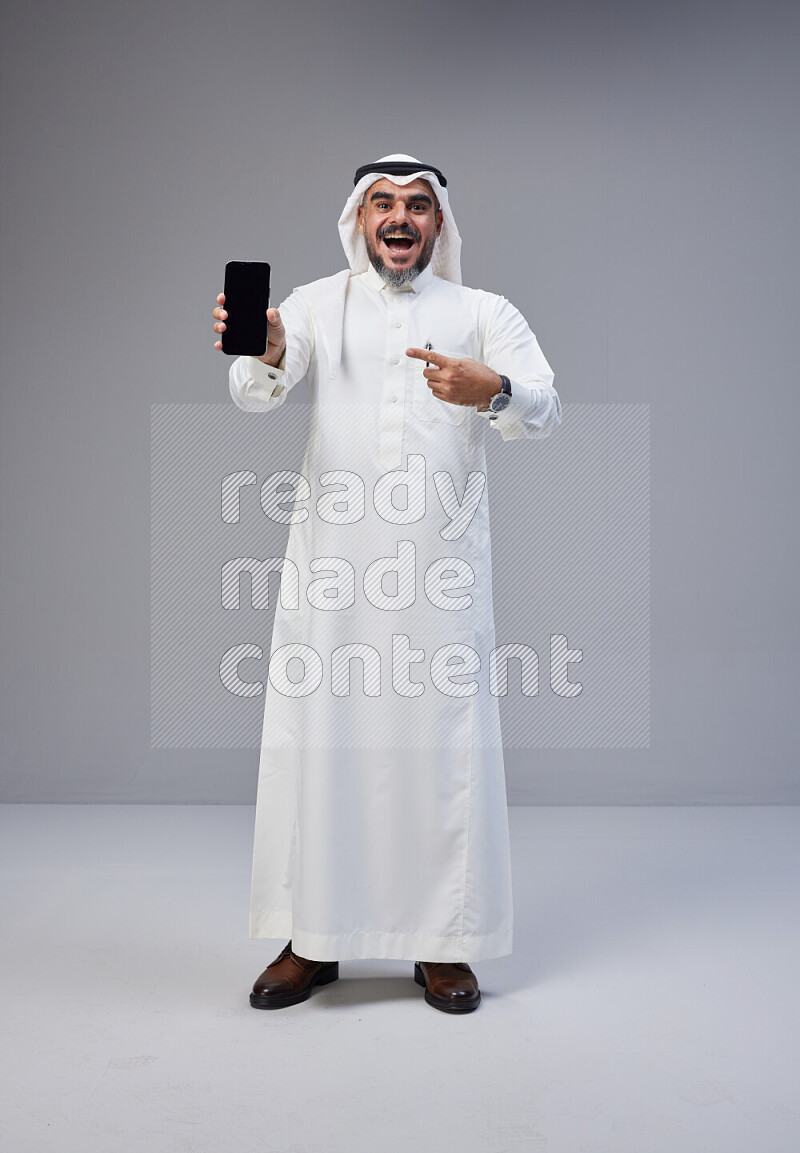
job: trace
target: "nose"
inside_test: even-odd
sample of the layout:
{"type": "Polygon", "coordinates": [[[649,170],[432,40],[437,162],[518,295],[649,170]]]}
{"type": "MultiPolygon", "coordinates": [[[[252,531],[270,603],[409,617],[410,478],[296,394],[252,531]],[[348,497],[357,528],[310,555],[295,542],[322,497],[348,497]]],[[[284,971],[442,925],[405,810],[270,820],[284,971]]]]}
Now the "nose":
{"type": "Polygon", "coordinates": [[[407,219],[407,210],[405,204],[401,201],[396,201],[394,205],[392,216],[394,223],[405,223],[407,219]]]}

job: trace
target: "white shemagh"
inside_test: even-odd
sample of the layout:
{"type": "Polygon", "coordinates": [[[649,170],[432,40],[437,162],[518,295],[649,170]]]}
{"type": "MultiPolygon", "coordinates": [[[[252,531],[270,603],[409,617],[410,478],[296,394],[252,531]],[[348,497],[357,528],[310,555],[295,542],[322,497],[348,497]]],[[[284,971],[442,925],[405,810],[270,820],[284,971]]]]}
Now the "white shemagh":
{"type": "Polygon", "coordinates": [[[353,274],[365,272],[370,264],[364,238],[358,230],[357,211],[366,190],[379,179],[385,178],[400,186],[406,185],[417,179],[423,179],[429,182],[438,198],[443,217],[442,229],[436,241],[430,267],[434,275],[457,284],[462,284],[460,257],[462,241],[450,207],[447,191],[433,172],[424,168],[416,158],[403,154],[392,154],[381,158],[376,164],[375,170],[364,175],[359,181],[347,201],[338,223],[341,240],[353,274]],[[395,175],[379,170],[382,162],[409,162],[421,165],[419,171],[408,175],[395,175]]]}

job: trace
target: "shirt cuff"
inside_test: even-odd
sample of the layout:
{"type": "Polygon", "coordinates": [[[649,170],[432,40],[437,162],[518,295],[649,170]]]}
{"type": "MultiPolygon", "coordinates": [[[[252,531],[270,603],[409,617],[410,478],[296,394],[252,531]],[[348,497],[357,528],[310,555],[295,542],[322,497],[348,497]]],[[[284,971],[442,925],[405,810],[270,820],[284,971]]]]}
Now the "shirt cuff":
{"type": "Polygon", "coordinates": [[[488,420],[490,424],[495,425],[500,429],[506,426],[516,423],[530,408],[535,390],[528,386],[521,385],[511,381],[511,397],[509,403],[501,412],[495,414],[488,410],[477,410],[479,415],[488,420]]]}
{"type": "Polygon", "coordinates": [[[266,389],[271,389],[271,396],[276,397],[285,391],[285,387],[281,382],[285,372],[285,351],[280,363],[281,367],[274,367],[266,364],[257,358],[249,356],[245,357],[247,369],[253,380],[266,389]]]}

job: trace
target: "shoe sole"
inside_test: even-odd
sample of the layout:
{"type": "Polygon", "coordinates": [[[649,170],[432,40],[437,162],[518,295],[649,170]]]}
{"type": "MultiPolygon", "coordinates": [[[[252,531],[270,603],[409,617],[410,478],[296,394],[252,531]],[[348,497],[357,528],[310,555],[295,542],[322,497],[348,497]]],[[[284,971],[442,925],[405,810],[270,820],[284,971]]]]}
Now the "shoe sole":
{"type": "Polygon", "coordinates": [[[250,1006],[259,1009],[275,1009],[291,1006],[307,1000],[315,987],[326,985],[338,979],[339,973],[337,961],[333,967],[327,970],[320,970],[303,990],[297,993],[288,993],[271,995],[250,993],[250,1006]]]}
{"type": "Polygon", "coordinates": [[[425,988],[424,1000],[431,1006],[442,1011],[456,1014],[471,1012],[478,1008],[481,999],[480,991],[475,999],[465,1003],[437,997],[430,993],[420,966],[415,961],[414,978],[416,983],[425,988]]]}

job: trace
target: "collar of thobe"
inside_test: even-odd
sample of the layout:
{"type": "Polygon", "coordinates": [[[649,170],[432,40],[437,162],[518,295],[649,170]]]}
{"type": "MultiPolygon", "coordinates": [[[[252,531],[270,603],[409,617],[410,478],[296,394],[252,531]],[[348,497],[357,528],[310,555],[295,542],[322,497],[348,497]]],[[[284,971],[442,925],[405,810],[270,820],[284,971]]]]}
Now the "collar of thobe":
{"type": "Polygon", "coordinates": [[[364,274],[364,280],[373,290],[390,297],[395,294],[401,293],[419,294],[433,282],[434,276],[430,262],[426,267],[414,280],[399,288],[386,283],[371,263],[364,274]]]}

